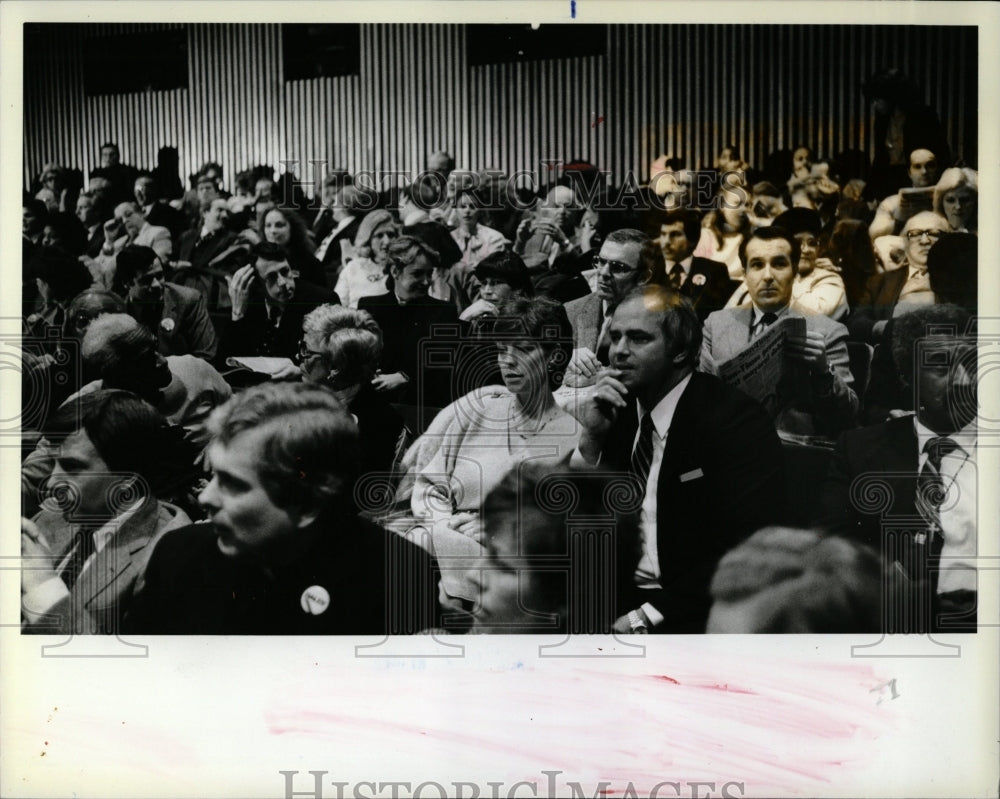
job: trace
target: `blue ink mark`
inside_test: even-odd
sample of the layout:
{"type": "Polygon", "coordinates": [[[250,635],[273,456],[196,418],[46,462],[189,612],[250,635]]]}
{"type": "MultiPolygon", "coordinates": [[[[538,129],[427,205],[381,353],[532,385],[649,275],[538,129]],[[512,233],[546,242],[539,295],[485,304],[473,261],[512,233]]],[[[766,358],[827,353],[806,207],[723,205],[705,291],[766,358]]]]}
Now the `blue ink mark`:
{"type": "Polygon", "coordinates": [[[570,0],[571,18],[575,19],[576,15],[576,0],[570,0]]]}

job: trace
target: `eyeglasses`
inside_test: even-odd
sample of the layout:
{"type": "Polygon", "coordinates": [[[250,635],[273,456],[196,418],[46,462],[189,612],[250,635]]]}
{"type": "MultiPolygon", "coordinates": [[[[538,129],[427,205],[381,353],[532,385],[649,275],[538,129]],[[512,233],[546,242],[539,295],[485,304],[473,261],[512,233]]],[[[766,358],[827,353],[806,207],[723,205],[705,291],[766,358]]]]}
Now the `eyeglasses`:
{"type": "Polygon", "coordinates": [[[158,281],[161,283],[164,281],[165,275],[162,269],[155,272],[148,272],[144,274],[136,276],[135,280],[138,285],[145,288],[150,287],[154,281],[158,281]]]}
{"type": "Polygon", "coordinates": [[[281,268],[270,272],[265,275],[264,281],[267,286],[272,286],[276,284],[279,278],[292,279],[297,279],[299,276],[299,272],[290,268],[288,265],[281,268]]]}
{"type": "Polygon", "coordinates": [[[623,275],[638,271],[638,267],[632,266],[619,261],[609,260],[598,255],[593,258],[593,266],[597,271],[606,267],[611,274],[619,275],[623,275]]]}
{"type": "Polygon", "coordinates": [[[905,235],[910,240],[917,240],[926,235],[928,237],[932,240],[937,240],[943,235],[943,231],[937,230],[910,230],[905,235]]]}
{"type": "Polygon", "coordinates": [[[294,360],[296,364],[302,365],[301,364],[309,360],[323,357],[325,353],[310,350],[304,339],[299,342],[298,351],[294,360]]]}

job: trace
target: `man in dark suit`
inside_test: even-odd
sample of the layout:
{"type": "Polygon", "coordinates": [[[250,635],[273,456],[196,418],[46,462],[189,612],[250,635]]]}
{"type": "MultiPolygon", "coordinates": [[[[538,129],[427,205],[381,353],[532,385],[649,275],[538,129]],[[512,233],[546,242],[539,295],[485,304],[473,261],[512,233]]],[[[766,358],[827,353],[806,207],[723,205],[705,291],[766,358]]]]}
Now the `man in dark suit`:
{"type": "Polygon", "coordinates": [[[103,144],[100,149],[100,166],[92,170],[90,174],[90,179],[99,178],[106,179],[110,184],[110,192],[109,201],[114,205],[133,200],[133,185],[139,171],[134,167],[120,162],[120,151],[117,144],[109,142],[103,144]]]}
{"type": "Polygon", "coordinates": [[[434,337],[435,326],[454,324],[453,334],[457,336],[457,313],[454,304],[430,298],[428,294],[438,256],[436,251],[417,238],[402,235],[388,247],[389,293],[362,298],[358,304],[359,310],[366,310],[374,317],[383,333],[384,346],[380,372],[371,383],[376,390],[403,404],[441,407],[451,403],[451,373],[446,369],[425,368],[424,355],[427,343],[434,337]]]}
{"type": "Polygon", "coordinates": [[[125,248],[118,256],[113,291],[126,299],[126,311],[157,335],[159,352],[163,355],[193,355],[211,362],[217,354],[217,338],[207,312],[204,297],[195,290],[167,282],[162,265],[151,248],[132,245],[125,248]]]}
{"type": "MultiPolygon", "coordinates": [[[[290,267],[285,249],[268,242],[261,242],[254,250],[254,263],[241,268],[234,273],[229,288],[231,303],[231,322],[225,335],[222,350],[223,356],[267,356],[294,359],[298,353],[302,330],[302,319],[313,309],[324,303],[339,304],[339,299],[335,293],[297,278],[290,267]]],[[[299,368],[290,363],[287,374],[273,377],[293,377],[299,374],[299,368]]]]}
{"type": "Polygon", "coordinates": [[[701,218],[697,211],[686,209],[675,209],[661,215],[656,233],[664,257],[667,280],[670,285],[690,300],[703,323],[709,314],[724,307],[734,290],[726,265],[709,259],[692,256],[701,233],[701,218]]]}
{"type": "Polygon", "coordinates": [[[663,282],[663,260],[658,245],[636,228],[611,231],[593,262],[597,273],[597,291],[566,303],[566,311],[574,332],[574,350],[564,378],[564,385],[577,388],[593,385],[603,367],[607,367],[609,342],[607,331],[613,309],[624,296],[638,285],[652,281],[663,282]]]}
{"type": "Polygon", "coordinates": [[[104,223],[110,215],[110,209],[105,210],[104,203],[94,194],[90,192],[82,192],[78,198],[75,213],[83,228],[87,239],[85,254],[90,258],[96,258],[101,252],[105,241],[104,232],[104,223]]]}
{"type": "Polygon", "coordinates": [[[236,395],[210,422],[209,459],[214,475],[198,499],[212,520],[166,534],[156,548],[124,625],[125,632],[156,634],[406,634],[433,627],[439,619],[434,559],[413,543],[359,518],[353,510],[352,495],[361,444],[355,423],[330,391],[318,386],[271,383],[257,386],[236,395]]]}
{"type": "Polygon", "coordinates": [[[977,423],[976,346],[974,336],[968,335],[971,314],[955,305],[931,305],[893,320],[893,356],[902,382],[912,394],[916,413],[844,433],[838,443],[822,495],[823,526],[831,532],[862,541],[878,551],[896,582],[885,587],[902,601],[885,605],[885,632],[975,631],[976,623],[977,570],[977,423]]]}
{"type": "Polygon", "coordinates": [[[201,225],[183,232],[180,239],[178,261],[173,265],[175,269],[174,279],[176,283],[196,289],[205,296],[210,314],[216,319],[228,316],[230,302],[225,278],[233,273],[241,260],[244,265],[245,260],[237,249],[237,235],[225,227],[229,212],[226,201],[217,198],[201,208],[201,225]]]}
{"type": "Polygon", "coordinates": [[[632,472],[643,492],[640,541],[619,539],[617,546],[619,599],[615,629],[620,632],[700,633],[704,631],[710,605],[709,587],[714,568],[722,555],[752,532],[781,518],[784,502],[781,446],[768,416],[756,402],[712,376],[694,372],[700,348],[702,326],[689,302],[675,291],[655,284],[634,289],[615,309],[610,326],[611,368],[600,378],[579,416],[584,431],[570,465],[632,472]]]}
{"type": "Polygon", "coordinates": [[[927,274],[927,260],[931,247],[943,235],[952,229],[944,217],[930,210],[913,215],[904,225],[902,235],[907,262],[897,269],[874,275],[869,279],[859,302],[846,321],[851,339],[877,345],[880,341],[886,325],[890,319],[917,305],[933,303],[934,299],[927,274]]]}

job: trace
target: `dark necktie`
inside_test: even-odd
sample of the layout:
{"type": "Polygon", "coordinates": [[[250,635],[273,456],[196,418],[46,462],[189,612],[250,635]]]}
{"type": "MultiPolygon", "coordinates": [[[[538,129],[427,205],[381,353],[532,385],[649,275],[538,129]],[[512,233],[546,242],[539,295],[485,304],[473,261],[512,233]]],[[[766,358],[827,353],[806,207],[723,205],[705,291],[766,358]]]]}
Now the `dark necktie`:
{"type": "Polygon", "coordinates": [[[94,552],[96,547],[94,539],[95,527],[82,527],[77,532],[66,563],[59,576],[70,591],[76,582],[86,562],[94,552]]]}
{"type": "Polygon", "coordinates": [[[762,314],[755,326],[751,327],[751,338],[756,338],[765,332],[765,330],[777,320],[777,314],[771,312],[767,312],[762,314]]]}
{"type": "Polygon", "coordinates": [[[639,435],[631,460],[631,470],[640,482],[644,495],[653,456],[653,436],[654,426],[650,414],[646,413],[642,418],[639,435]]]}
{"type": "Polygon", "coordinates": [[[681,287],[684,275],[684,271],[683,266],[679,263],[675,263],[670,271],[669,276],[671,287],[678,291],[681,287]]]}
{"type": "Polygon", "coordinates": [[[929,439],[923,449],[928,457],[918,477],[915,503],[917,511],[928,524],[928,533],[923,540],[926,546],[928,575],[932,586],[935,590],[944,538],[940,522],[940,508],[944,500],[946,491],[940,472],[943,457],[957,449],[957,443],[949,437],[940,436],[929,439]]]}
{"type": "MultiPolygon", "coordinates": [[[[609,365],[610,336],[608,334],[608,320],[602,310],[599,313],[599,319],[598,321],[600,330],[596,356],[602,365],[609,365]]],[[[603,309],[603,302],[600,307],[603,309]]]]}

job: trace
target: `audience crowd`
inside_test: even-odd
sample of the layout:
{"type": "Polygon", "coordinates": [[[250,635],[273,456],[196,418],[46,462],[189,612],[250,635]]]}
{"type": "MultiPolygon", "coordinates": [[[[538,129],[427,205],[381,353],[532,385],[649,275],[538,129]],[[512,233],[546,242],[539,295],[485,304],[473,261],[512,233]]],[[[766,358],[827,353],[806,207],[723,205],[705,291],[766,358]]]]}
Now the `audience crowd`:
{"type": "Polygon", "coordinates": [[[324,175],[311,202],[294,176],[257,165],[238,173],[228,193],[220,164],[207,162],[183,189],[178,175],[121,164],[118,145],[107,143],[86,183],[73,167],[45,164],[23,204],[22,550],[36,564],[22,576],[22,628],[29,632],[309,634],[495,633],[912,632],[975,631],[977,618],[976,170],[954,160],[935,112],[919,104],[906,77],[891,69],[868,81],[877,145],[874,159],[855,151],[824,155],[805,145],[769,154],[757,168],[728,143],[698,178],[676,158],[660,157],[642,186],[575,160],[534,191],[499,180],[495,169],[461,169],[442,151],[407,185],[368,188],[341,169],[324,175]]]}

